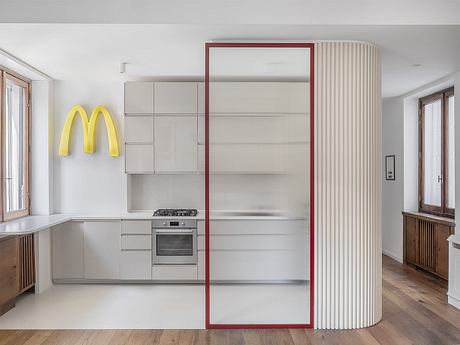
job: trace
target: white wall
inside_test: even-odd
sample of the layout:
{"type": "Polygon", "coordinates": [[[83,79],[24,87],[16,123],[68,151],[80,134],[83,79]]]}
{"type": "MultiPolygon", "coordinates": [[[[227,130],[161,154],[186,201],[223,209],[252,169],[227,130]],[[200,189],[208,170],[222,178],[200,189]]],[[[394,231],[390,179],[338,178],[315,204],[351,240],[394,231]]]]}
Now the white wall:
{"type": "MultiPolygon", "coordinates": [[[[382,251],[399,261],[403,262],[403,234],[402,211],[418,211],[418,98],[425,96],[453,85],[460,91],[460,72],[419,88],[401,96],[383,100],[383,155],[396,154],[396,181],[383,181],[382,226],[382,251]]],[[[456,180],[460,179],[460,124],[456,120],[456,180]]],[[[456,102],[455,106],[456,118],[460,117],[460,97],[456,97],[456,102]]],[[[460,206],[460,184],[456,186],[456,203],[460,206]]],[[[460,207],[456,207],[456,218],[460,217],[460,207]]]]}
{"type": "MultiPolygon", "coordinates": [[[[383,105],[383,117],[382,121],[383,133],[383,159],[388,155],[395,155],[395,181],[386,181],[383,173],[382,198],[382,252],[402,262],[403,253],[402,238],[402,216],[401,212],[403,208],[403,182],[404,176],[403,153],[403,110],[403,99],[399,97],[384,100],[383,105]]],[[[385,160],[381,166],[385,167],[385,160]]]]}
{"type": "Polygon", "coordinates": [[[55,133],[53,149],[54,155],[54,179],[55,213],[115,213],[126,212],[126,177],[124,171],[123,124],[123,82],[88,82],[56,81],[55,86],[55,133]],[[75,117],[70,142],[70,154],[66,157],[58,156],[58,148],[61,132],[68,112],[75,104],[80,104],[86,109],[89,117],[93,108],[97,105],[103,105],[107,107],[113,118],[119,137],[120,157],[110,157],[105,126],[102,116],[98,121],[96,132],[96,140],[95,153],[87,154],[83,152],[83,133],[80,119],[75,117]]]}
{"type": "Polygon", "coordinates": [[[53,100],[54,89],[53,82],[49,81],[32,81],[32,117],[31,121],[32,125],[31,144],[31,213],[35,215],[46,215],[52,213],[54,209],[53,200],[53,155],[54,131],[54,98],[53,100]]]}

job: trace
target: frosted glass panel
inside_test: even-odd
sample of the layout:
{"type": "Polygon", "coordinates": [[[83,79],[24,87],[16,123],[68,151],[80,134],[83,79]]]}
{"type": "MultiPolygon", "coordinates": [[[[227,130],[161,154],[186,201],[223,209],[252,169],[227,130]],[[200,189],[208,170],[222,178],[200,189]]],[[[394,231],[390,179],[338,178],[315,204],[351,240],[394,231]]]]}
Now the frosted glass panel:
{"type": "Polygon", "coordinates": [[[210,49],[209,82],[209,133],[210,277],[210,324],[308,324],[310,312],[310,250],[309,246],[310,168],[310,117],[309,50],[304,48],[214,48],[210,49]]]}
{"type": "Polygon", "coordinates": [[[454,125],[454,117],[455,119],[454,110],[454,95],[448,98],[448,124],[447,153],[447,179],[448,183],[447,188],[447,208],[455,208],[455,148],[454,125]]]}
{"type": "Polygon", "coordinates": [[[442,158],[442,125],[441,100],[437,100],[424,106],[424,160],[424,204],[436,206],[441,206],[441,198],[442,174],[441,170],[442,158]]]}

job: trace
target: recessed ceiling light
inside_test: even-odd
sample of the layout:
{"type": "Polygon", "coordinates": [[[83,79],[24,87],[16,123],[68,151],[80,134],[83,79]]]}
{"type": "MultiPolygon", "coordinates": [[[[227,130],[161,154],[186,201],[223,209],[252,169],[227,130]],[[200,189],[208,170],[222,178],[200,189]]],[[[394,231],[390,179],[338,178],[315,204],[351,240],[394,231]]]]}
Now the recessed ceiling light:
{"type": "Polygon", "coordinates": [[[415,63],[411,66],[415,67],[419,67],[422,65],[419,63],[415,63]]]}

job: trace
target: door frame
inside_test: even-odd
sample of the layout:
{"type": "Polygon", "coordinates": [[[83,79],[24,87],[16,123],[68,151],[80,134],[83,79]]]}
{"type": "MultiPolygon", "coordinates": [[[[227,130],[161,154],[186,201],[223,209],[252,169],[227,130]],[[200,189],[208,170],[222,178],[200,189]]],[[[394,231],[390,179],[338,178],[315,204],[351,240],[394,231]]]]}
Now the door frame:
{"type": "Polygon", "coordinates": [[[313,328],[314,320],[314,59],[315,55],[314,51],[315,43],[299,43],[279,42],[275,43],[267,42],[206,42],[205,45],[205,321],[207,329],[237,329],[246,328],[250,329],[259,328],[313,328]],[[310,211],[310,275],[310,318],[309,323],[300,324],[214,324],[210,322],[210,213],[209,180],[209,71],[209,65],[210,49],[214,48],[298,48],[309,49],[310,57],[310,89],[309,93],[310,101],[310,211]]]}

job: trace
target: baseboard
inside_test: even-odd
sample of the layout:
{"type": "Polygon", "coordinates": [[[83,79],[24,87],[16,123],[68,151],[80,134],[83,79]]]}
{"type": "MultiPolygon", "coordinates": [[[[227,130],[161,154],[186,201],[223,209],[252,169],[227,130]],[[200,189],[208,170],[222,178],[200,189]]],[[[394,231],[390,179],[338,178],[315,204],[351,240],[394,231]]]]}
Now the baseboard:
{"type": "Polygon", "coordinates": [[[398,257],[395,255],[386,251],[382,250],[382,253],[387,256],[388,256],[397,261],[400,263],[403,263],[403,259],[398,257]]]}
{"type": "Polygon", "coordinates": [[[448,294],[448,303],[453,306],[457,308],[458,309],[460,309],[460,300],[448,294]]]}

